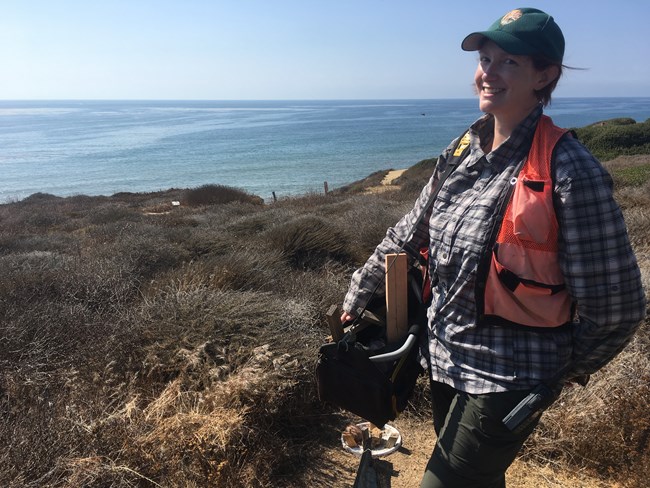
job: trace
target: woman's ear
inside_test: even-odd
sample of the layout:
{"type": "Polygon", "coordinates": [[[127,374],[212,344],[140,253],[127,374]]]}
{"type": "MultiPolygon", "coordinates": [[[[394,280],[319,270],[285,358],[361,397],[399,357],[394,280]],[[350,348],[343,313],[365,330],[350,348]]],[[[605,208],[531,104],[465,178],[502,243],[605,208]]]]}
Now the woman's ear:
{"type": "Polygon", "coordinates": [[[538,90],[545,88],[548,84],[557,79],[560,73],[558,66],[554,65],[550,65],[544,69],[539,72],[540,75],[538,79],[538,90]]]}

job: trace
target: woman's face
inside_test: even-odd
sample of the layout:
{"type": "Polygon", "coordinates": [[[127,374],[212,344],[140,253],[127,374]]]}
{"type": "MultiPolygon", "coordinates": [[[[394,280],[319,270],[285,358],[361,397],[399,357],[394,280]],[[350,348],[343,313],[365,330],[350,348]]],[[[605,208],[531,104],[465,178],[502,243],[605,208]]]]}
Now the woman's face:
{"type": "Polygon", "coordinates": [[[481,111],[493,114],[497,119],[522,121],[537,104],[538,100],[535,91],[542,88],[552,81],[548,68],[539,72],[534,66],[529,56],[509,54],[492,41],[487,41],[479,51],[479,61],[475,76],[475,84],[479,99],[479,106],[481,111]]]}

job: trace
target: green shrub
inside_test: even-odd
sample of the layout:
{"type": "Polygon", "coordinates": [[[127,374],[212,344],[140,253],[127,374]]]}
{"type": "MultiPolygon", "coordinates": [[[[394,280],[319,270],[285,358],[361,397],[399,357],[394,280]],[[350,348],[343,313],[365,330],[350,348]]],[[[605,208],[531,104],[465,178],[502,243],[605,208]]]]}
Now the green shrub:
{"type": "Polygon", "coordinates": [[[577,136],[596,157],[604,161],[612,159],[619,155],[650,154],[650,121],[636,123],[631,119],[614,119],[582,128],[576,129],[577,136]]]}
{"type": "Polygon", "coordinates": [[[590,128],[608,126],[618,126],[633,125],[637,123],[635,119],[625,117],[623,118],[616,118],[610,119],[603,121],[595,122],[585,127],[590,128]]]}
{"type": "Polygon", "coordinates": [[[611,168],[610,172],[617,187],[623,187],[627,186],[638,187],[645,185],[650,181],[650,163],[636,166],[632,166],[617,168],[611,168]]]}

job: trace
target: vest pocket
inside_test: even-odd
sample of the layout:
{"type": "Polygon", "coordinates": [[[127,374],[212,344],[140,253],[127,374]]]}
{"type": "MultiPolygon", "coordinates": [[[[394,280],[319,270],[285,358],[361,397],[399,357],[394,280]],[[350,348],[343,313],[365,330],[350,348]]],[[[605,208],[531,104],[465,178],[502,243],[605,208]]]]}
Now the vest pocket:
{"type": "Polygon", "coordinates": [[[570,317],[571,300],[563,285],[556,285],[534,284],[531,280],[521,279],[512,271],[499,262],[497,254],[493,253],[491,261],[491,268],[488,274],[484,298],[485,311],[486,315],[500,317],[512,323],[535,327],[554,327],[562,325],[568,321],[570,317]]]}
{"type": "Polygon", "coordinates": [[[551,224],[554,213],[552,206],[552,196],[548,194],[552,188],[551,180],[535,180],[524,177],[518,180],[512,197],[511,216],[514,235],[522,240],[543,244],[547,242],[551,231],[551,224]]]}

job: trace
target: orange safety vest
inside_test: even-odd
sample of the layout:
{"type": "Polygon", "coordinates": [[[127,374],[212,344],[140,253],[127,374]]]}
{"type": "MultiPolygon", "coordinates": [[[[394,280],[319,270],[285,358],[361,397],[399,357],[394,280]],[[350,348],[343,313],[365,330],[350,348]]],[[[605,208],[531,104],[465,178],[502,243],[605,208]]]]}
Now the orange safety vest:
{"type": "Polygon", "coordinates": [[[553,204],[553,181],[551,175],[551,161],[554,148],[561,137],[568,131],[555,126],[549,117],[541,115],[527,159],[518,176],[496,239],[485,283],[482,320],[488,323],[502,323],[538,327],[557,327],[565,324],[571,320],[573,302],[566,289],[558,260],[558,225],[553,204]]]}

